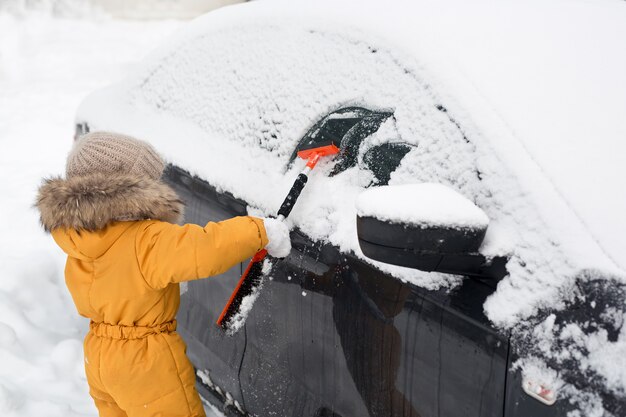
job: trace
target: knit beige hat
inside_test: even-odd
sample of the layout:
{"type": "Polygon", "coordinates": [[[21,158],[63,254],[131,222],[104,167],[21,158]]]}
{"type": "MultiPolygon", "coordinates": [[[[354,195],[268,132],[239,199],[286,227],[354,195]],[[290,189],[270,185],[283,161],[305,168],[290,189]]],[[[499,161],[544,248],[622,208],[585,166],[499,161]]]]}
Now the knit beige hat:
{"type": "Polygon", "coordinates": [[[165,163],[151,145],[145,142],[126,135],[108,132],[93,132],[84,136],[77,141],[67,158],[66,167],[67,178],[98,173],[111,173],[128,174],[140,176],[146,176],[155,180],[160,178],[165,167],[165,163]]]}

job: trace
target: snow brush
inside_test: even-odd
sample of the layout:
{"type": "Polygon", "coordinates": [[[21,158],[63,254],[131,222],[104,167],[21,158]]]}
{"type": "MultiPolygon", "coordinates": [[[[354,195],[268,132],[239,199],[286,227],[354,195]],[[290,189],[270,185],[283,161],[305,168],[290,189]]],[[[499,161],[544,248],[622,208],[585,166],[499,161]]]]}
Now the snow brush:
{"type": "MultiPolygon", "coordinates": [[[[264,277],[263,268],[264,260],[268,252],[263,248],[255,254],[242,275],[216,323],[224,330],[231,335],[238,331],[245,320],[247,313],[256,299],[264,277]]],[[[339,152],[338,146],[331,140],[326,139],[323,144],[318,140],[312,139],[304,144],[297,153],[299,157],[307,160],[306,166],[297,177],[287,196],[279,209],[277,219],[283,221],[289,215],[308,180],[308,175],[322,157],[334,155],[339,152]]]]}

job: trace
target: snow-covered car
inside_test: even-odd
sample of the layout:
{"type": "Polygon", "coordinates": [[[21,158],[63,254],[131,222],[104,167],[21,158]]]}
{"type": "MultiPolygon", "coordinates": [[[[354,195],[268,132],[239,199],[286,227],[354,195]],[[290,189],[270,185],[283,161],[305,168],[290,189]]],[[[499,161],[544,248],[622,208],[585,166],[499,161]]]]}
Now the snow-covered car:
{"type": "Polygon", "coordinates": [[[232,413],[266,416],[622,416],[626,414],[626,234],[624,193],[626,113],[626,56],[618,51],[626,33],[626,3],[567,1],[504,2],[443,0],[436,2],[298,2],[261,1],[220,9],[195,20],[146,59],[126,80],[90,94],[77,111],[77,136],[89,130],[114,130],[151,141],[172,162],[165,176],[187,203],[186,221],[201,223],[243,214],[273,215],[305,162],[294,156],[299,143],[315,135],[326,135],[341,143],[341,154],[318,164],[288,220],[292,228],[293,253],[273,266],[242,330],[226,337],[214,323],[242,271],[243,265],[212,279],[191,282],[182,289],[178,329],[187,342],[203,393],[212,401],[222,401],[232,413]]]}

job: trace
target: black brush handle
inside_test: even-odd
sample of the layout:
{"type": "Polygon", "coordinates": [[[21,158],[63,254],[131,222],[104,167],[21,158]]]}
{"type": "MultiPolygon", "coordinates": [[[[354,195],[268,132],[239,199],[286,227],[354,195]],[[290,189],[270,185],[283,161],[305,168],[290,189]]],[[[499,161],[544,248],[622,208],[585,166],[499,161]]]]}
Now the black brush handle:
{"type": "Polygon", "coordinates": [[[296,179],[291,189],[282,204],[278,212],[278,216],[283,215],[286,219],[292,210],[298,198],[306,184],[308,180],[308,176],[304,173],[300,173],[296,179]]]}

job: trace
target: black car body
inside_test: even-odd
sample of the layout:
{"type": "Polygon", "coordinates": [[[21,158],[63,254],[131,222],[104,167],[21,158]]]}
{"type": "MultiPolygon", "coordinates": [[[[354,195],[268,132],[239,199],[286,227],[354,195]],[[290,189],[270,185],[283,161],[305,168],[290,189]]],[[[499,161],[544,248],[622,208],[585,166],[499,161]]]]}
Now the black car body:
{"type": "MultiPolygon", "coordinates": [[[[312,240],[297,229],[292,235],[293,250],[287,258],[275,264],[243,328],[233,336],[227,336],[215,322],[246,266],[241,264],[219,277],[191,282],[181,298],[178,329],[189,345],[188,353],[198,370],[198,381],[206,397],[223,402],[234,415],[285,416],[559,416],[571,408],[564,404],[549,407],[523,393],[520,373],[511,369],[516,354],[511,348],[509,336],[493,327],[482,311],[483,302],[494,290],[504,271],[489,277],[466,278],[461,286],[453,290],[429,291],[386,274],[351,254],[342,253],[335,247],[312,240]]],[[[170,166],[165,177],[187,203],[187,220],[200,224],[246,214],[246,203],[227,193],[217,192],[210,184],[177,167],[170,166]]],[[[381,171],[394,171],[388,159],[380,158],[381,171]]]]}

